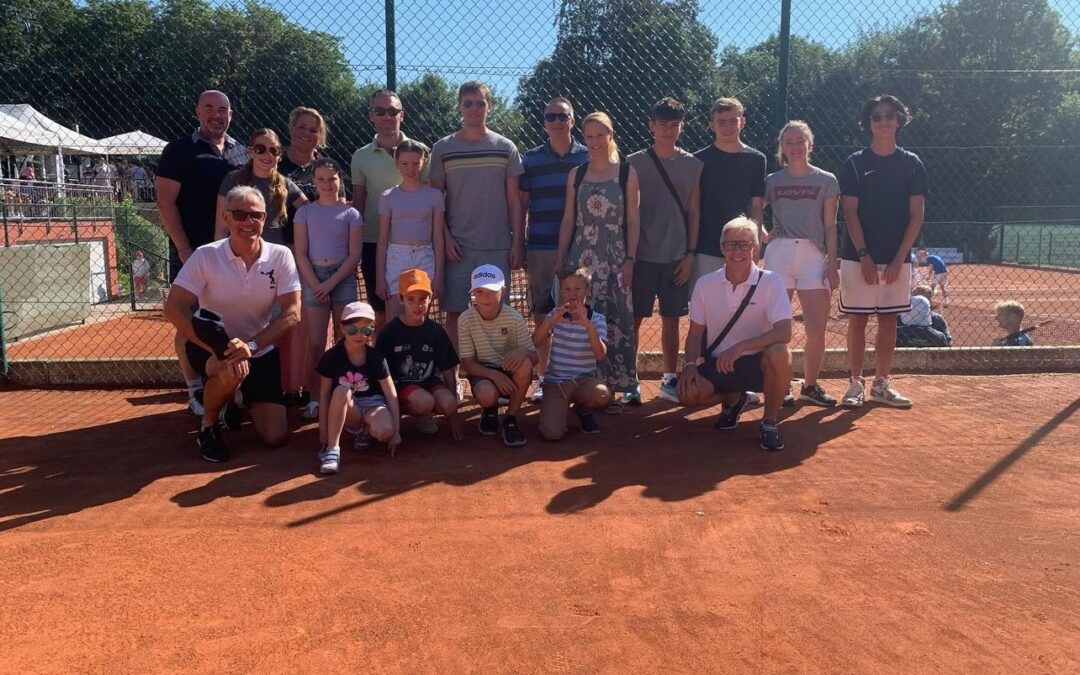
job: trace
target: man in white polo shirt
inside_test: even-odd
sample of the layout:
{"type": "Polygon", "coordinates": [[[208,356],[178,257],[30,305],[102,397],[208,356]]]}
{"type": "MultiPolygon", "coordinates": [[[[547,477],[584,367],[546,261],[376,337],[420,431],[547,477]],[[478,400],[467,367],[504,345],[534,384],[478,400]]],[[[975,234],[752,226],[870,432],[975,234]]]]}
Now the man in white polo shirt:
{"type": "Polygon", "coordinates": [[[276,342],[300,321],[300,283],[292,252],[284,246],[265,242],[261,236],[266,216],[265,200],[259,191],[249,186],[237,186],[226,195],[224,216],[229,228],[229,237],[197,248],[184,265],[170,290],[164,313],[187,340],[187,355],[193,367],[205,378],[204,410],[198,443],[205,461],[226,462],[230,455],[220,435],[219,420],[231,429],[239,429],[241,419],[233,397],[239,388],[257,433],[268,446],[279,446],[285,443],[288,431],[276,342]],[[281,312],[274,318],[275,304],[281,312]]]}
{"type": "Polygon", "coordinates": [[[757,223],[747,217],[737,217],[723,227],[720,244],[726,263],[724,267],[701,277],[694,288],[689,308],[690,328],[686,339],[684,371],[678,382],[679,400],[685,405],[713,405],[718,401],[724,404],[715,426],[720,429],[734,429],[748,401],[747,391],[764,391],[764,413],[760,428],[760,447],[773,452],[785,447],[777,428],[777,415],[790,381],[791,357],[788,345],[791,338],[792,311],[783,280],[776,273],[761,269],[754,264],[759,244],[757,223]],[[704,356],[704,362],[699,365],[698,358],[704,356]]]}

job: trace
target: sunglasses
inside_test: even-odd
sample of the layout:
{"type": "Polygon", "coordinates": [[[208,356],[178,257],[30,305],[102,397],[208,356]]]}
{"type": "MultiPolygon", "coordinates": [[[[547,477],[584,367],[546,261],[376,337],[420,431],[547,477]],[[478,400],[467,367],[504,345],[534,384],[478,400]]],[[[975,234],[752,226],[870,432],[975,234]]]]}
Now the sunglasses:
{"type": "Polygon", "coordinates": [[[734,251],[750,251],[754,246],[754,241],[726,241],[721,243],[721,247],[723,250],[734,251]]]}
{"type": "Polygon", "coordinates": [[[260,222],[264,220],[266,216],[266,212],[244,210],[240,209],[231,209],[229,212],[234,220],[238,222],[245,222],[249,220],[260,222]]]}
{"type": "Polygon", "coordinates": [[[275,157],[280,157],[282,150],[280,146],[268,146],[258,143],[251,146],[251,150],[257,155],[262,155],[268,152],[275,157]]]}
{"type": "Polygon", "coordinates": [[[386,108],[377,106],[370,109],[373,114],[380,117],[384,116],[395,117],[404,111],[401,108],[387,107],[386,108]]]}
{"type": "Polygon", "coordinates": [[[482,108],[486,107],[488,104],[485,99],[465,99],[461,101],[461,106],[467,109],[475,107],[482,108]]]}
{"type": "Polygon", "coordinates": [[[361,327],[353,324],[347,324],[342,326],[343,332],[347,335],[352,336],[360,334],[366,337],[372,335],[375,331],[374,325],[369,325],[361,327]]]}
{"type": "Polygon", "coordinates": [[[873,122],[880,122],[885,121],[892,120],[897,118],[897,112],[888,112],[886,113],[876,113],[871,115],[870,117],[873,122]]]}
{"type": "Polygon", "coordinates": [[[571,120],[571,115],[565,112],[553,113],[549,112],[545,113],[543,117],[546,122],[551,122],[560,121],[565,122],[571,120]]]}

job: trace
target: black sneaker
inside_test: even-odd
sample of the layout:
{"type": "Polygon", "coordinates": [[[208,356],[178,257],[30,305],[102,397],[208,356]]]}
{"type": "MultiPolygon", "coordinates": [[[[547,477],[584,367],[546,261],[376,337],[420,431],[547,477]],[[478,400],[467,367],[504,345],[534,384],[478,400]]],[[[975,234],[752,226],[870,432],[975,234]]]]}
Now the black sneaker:
{"type": "Polygon", "coordinates": [[[229,460],[230,456],[229,452],[222,439],[220,431],[216,424],[209,427],[201,429],[198,435],[198,444],[201,451],[203,459],[209,462],[221,463],[229,460]]]}
{"type": "Polygon", "coordinates": [[[219,413],[219,420],[222,426],[231,431],[236,431],[240,429],[242,424],[242,417],[240,407],[232,400],[228,400],[219,413]]]}
{"type": "Polygon", "coordinates": [[[833,407],[837,404],[837,400],[826,393],[820,385],[816,384],[808,386],[804,385],[801,387],[799,399],[823,407],[833,407]]]}
{"type": "Polygon", "coordinates": [[[759,435],[761,448],[768,451],[779,451],[784,449],[784,443],[778,431],[777,425],[774,421],[768,420],[763,420],[760,425],[759,435]]]}
{"type": "Polygon", "coordinates": [[[499,425],[497,411],[497,407],[483,409],[479,423],[478,429],[481,434],[490,436],[499,434],[499,425]]]}
{"type": "Polygon", "coordinates": [[[526,444],[526,439],[517,425],[516,417],[512,415],[507,415],[503,418],[501,430],[503,443],[507,446],[512,447],[521,446],[526,444]]]}
{"type": "Polygon", "coordinates": [[[580,428],[583,434],[597,434],[601,431],[593,412],[580,406],[575,406],[574,410],[579,418],[580,428]]]}
{"type": "Polygon", "coordinates": [[[723,406],[720,414],[715,423],[715,428],[723,430],[728,430],[736,428],[741,414],[747,405],[748,399],[746,392],[743,392],[735,403],[729,406],[723,406]]]}

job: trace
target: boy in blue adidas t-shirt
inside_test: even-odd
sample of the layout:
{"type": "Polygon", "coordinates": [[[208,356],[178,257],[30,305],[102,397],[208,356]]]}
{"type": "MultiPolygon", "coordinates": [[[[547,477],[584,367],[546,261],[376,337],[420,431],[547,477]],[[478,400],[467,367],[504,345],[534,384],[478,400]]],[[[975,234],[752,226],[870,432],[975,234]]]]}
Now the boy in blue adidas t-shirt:
{"type": "Polygon", "coordinates": [[[605,317],[588,306],[587,301],[592,279],[588,268],[559,273],[559,287],[560,303],[535,329],[532,340],[538,349],[550,341],[550,357],[544,376],[543,395],[541,401],[539,430],[543,438],[550,441],[560,440],[567,432],[567,417],[572,404],[583,433],[595,434],[600,432],[593,411],[606,405],[610,399],[610,391],[597,374],[598,361],[606,358],[607,342],[607,329],[605,317]]]}

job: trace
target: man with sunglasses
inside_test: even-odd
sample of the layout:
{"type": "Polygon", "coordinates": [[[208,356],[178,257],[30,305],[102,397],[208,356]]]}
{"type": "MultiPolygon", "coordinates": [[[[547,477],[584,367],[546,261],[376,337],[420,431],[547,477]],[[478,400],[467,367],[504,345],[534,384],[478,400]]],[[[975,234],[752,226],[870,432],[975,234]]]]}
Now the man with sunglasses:
{"type": "MultiPolygon", "coordinates": [[[[163,227],[169,238],[169,282],[174,281],[182,266],[198,247],[213,241],[214,237],[218,189],[225,175],[247,163],[247,153],[243,145],[226,134],[232,118],[231,102],[223,92],[209,89],[200,94],[195,111],[200,126],[193,132],[168,143],[162,152],[155,178],[158,212],[163,227]]],[[[176,333],[174,346],[188,390],[188,408],[195,416],[203,415],[203,382],[187,361],[182,334],[176,333]]]]}
{"type": "MultiPolygon", "coordinates": [[[[556,97],[548,103],[543,114],[543,126],[549,141],[527,151],[522,156],[523,172],[519,180],[520,201],[526,224],[526,267],[528,274],[528,303],[534,316],[543,316],[553,309],[555,301],[551,293],[552,282],[561,270],[555,270],[560,226],[565,204],[568,174],[574,168],[588,162],[588,149],[571,136],[575,121],[572,104],[564,97],[556,97]]],[[[542,374],[546,370],[550,349],[550,342],[537,349],[539,359],[538,372],[542,374]]],[[[542,397],[543,379],[541,375],[530,397],[534,403],[542,397]]]]}
{"type": "Polygon", "coordinates": [[[513,141],[487,128],[486,124],[492,103],[491,91],[487,85],[478,81],[466,81],[458,89],[458,110],[462,118],[462,129],[433,144],[430,165],[430,185],[446,193],[446,213],[444,290],[441,305],[447,314],[446,327],[453,343],[457,346],[459,316],[470,306],[471,273],[474,269],[485,264],[497,265],[509,281],[511,269],[521,269],[525,264],[524,219],[520,203],[519,178],[523,171],[520,156],[513,141]]]}
{"type": "MultiPolygon", "coordinates": [[[[409,139],[401,130],[405,112],[398,94],[382,88],[370,96],[369,119],[376,129],[376,135],[371,143],[360,148],[352,155],[351,168],[353,187],[353,205],[363,216],[363,243],[361,265],[367,300],[375,310],[377,326],[385,325],[385,301],[375,293],[378,278],[376,269],[379,221],[378,208],[381,194],[399,184],[402,179],[395,162],[394,153],[399,144],[409,139]]],[[[428,169],[425,165],[421,175],[421,182],[426,182],[428,169]]]]}
{"type": "Polygon", "coordinates": [[[251,416],[256,433],[271,448],[285,444],[288,433],[280,363],[274,344],[299,322],[301,285],[293,257],[287,247],[262,240],[266,212],[266,202],[257,188],[239,185],[225,196],[225,217],[230,236],[195,249],[171,287],[164,314],[186,340],[186,355],[194,370],[206,379],[203,416],[197,442],[205,461],[226,462],[230,456],[221,436],[220,423],[234,430],[240,428],[240,411],[234,398],[238,389],[251,416]],[[275,304],[281,312],[273,318],[275,304]]]}
{"type": "Polygon", "coordinates": [[[689,309],[690,325],[685,345],[685,366],[678,383],[679,400],[685,405],[712,405],[719,401],[723,407],[715,425],[720,430],[736,429],[741,414],[749,402],[749,392],[765,392],[764,411],[759,430],[760,448],[770,451],[783,450],[784,444],[777,427],[778,413],[790,381],[791,357],[788,345],[791,338],[792,311],[783,279],[775,272],[763,269],[754,264],[759,248],[759,225],[748,217],[737,217],[722,228],[719,247],[725,258],[725,266],[700,278],[693,291],[689,309]]]}
{"type": "Polygon", "coordinates": [[[875,375],[869,399],[893,407],[908,408],[913,402],[891,387],[890,370],[895,348],[898,315],[910,309],[911,251],[923,223],[927,183],[926,172],[920,157],[897,146],[897,133],[911,117],[907,108],[896,96],[882,95],[869,99],[863,106],[860,117],[861,127],[871,135],[871,145],[847,157],[839,178],[846,233],[840,255],[840,310],[848,315],[847,345],[851,375],[849,387],[841,402],[845,408],[862,407],[865,399],[865,387],[862,374],[866,341],[865,334],[870,315],[878,318],[875,344],[875,375]]]}

